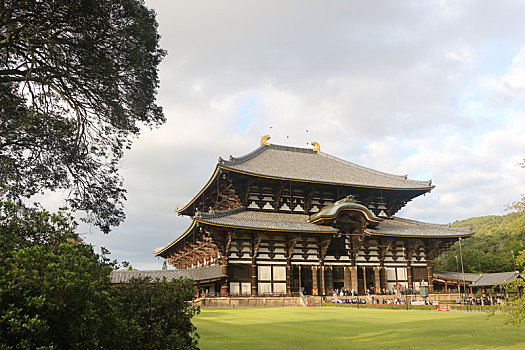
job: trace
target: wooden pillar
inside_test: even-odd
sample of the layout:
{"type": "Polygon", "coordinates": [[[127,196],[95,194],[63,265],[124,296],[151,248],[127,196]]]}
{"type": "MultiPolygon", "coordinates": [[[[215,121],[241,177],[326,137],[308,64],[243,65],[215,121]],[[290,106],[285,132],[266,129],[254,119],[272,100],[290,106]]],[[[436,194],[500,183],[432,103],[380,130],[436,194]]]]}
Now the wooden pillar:
{"type": "Polygon", "coordinates": [[[374,282],[376,294],[381,294],[381,284],[380,271],[381,267],[377,266],[374,266],[374,282]]]}
{"type": "Polygon", "coordinates": [[[407,289],[412,289],[413,287],[412,273],[411,266],[411,262],[409,259],[406,263],[406,270],[408,285],[407,289]]]}
{"type": "Polygon", "coordinates": [[[288,296],[291,295],[291,260],[289,257],[286,261],[286,291],[288,296]]]}
{"type": "Polygon", "coordinates": [[[325,275],[325,271],[324,262],[320,262],[321,280],[320,296],[321,295],[325,295],[326,293],[325,275]]]}
{"type": "Polygon", "coordinates": [[[445,285],[445,292],[449,293],[448,292],[448,284],[446,280],[444,281],[445,285]]]}
{"type": "Polygon", "coordinates": [[[367,288],[366,271],[366,266],[362,266],[363,274],[363,279],[364,291],[366,295],[366,293],[368,288],[367,288]]]}
{"type": "Polygon", "coordinates": [[[226,275],[227,277],[225,278],[224,279],[221,286],[221,296],[226,296],[228,295],[228,273],[227,258],[226,256],[222,256],[222,274],[226,275]]]}
{"type": "Polygon", "coordinates": [[[429,289],[429,293],[434,293],[433,279],[432,262],[427,260],[426,264],[427,268],[428,283],[429,289]]]}
{"type": "Polygon", "coordinates": [[[252,257],[251,268],[251,295],[253,296],[257,295],[257,273],[256,258],[254,257],[252,257]]]}
{"type": "Polygon", "coordinates": [[[299,285],[299,292],[302,292],[302,284],[301,269],[301,265],[299,265],[298,268],[299,285]]]}
{"type": "Polygon", "coordinates": [[[333,267],[327,267],[326,270],[326,294],[328,295],[332,295],[333,293],[333,267]]]}
{"type": "Polygon", "coordinates": [[[357,266],[353,266],[350,268],[351,272],[351,288],[353,288],[355,292],[356,296],[358,293],[358,279],[357,266]]]}
{"type": "Polygon", "coordinates": [[[317,266],[312,266],[312,294],[314,295],[318,295],[318,279],[317,270],[317,266]]]}
{"type": "Polygon", "coordinates": [[[352,287],[351,274],[350,267],[346,266],[344,268],[344,287],[346,290],[350,290],[352,287]]]}
{"type": "Polygon", "coordinates": [[[381,287],[382,289],[386,290],[388,287],[388,277],[387,268],[383,266],[382,267],[383,279],[383,283],[381,287]]]}

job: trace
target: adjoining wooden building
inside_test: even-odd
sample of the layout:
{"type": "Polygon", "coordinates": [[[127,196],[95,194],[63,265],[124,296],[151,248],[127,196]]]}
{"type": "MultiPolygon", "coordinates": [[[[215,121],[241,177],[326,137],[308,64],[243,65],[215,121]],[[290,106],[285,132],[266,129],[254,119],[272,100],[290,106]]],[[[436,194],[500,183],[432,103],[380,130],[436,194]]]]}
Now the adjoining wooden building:
{"type": "Polygon", "coordinates": [[[185,279],[189,279],[193,281],[197,288],[197,296],[215,295],[215,291],[220,289],[221,280],[227,276],[223,274],[221,266],[217,265],[212,265],[210,266],[204,266],[188,269],[160,270],[116,270],[111,272],[110,276],[112,285],[120,285],[128,283],[134,278],[144,278],[146,277],[150,279],[150,283],[154,283],[158,280],[166,279],[168,281],[175,280],[180,278],[185,279]]]}
{"type": "Polygon", "coordinates": [[[406,175],[394,175],[363,167],[321,152],[318,144],[313,142],[314,149],[300,148],[269,144],[267,135],[261,139],[261,146],[245,156],[225,160],[220,158],[213,174],[201,191],[188,203],[176,211],[180,214],[192,217],[193,223],[183,234],[170,244],[154,251],[154,255],[165,258],[169,263],[179,269],[195,268],[201,266],[220,265],[225,276],[220,282],[222,295],[290,295],[299,291],[313,295],[332,294],[332,290],[344,288],[362,294],[372,288],[378,293],[399,286],[411,289],[423,282],[432,287],[432,263],[435,257],[460,238],[473,235],[469,228],[457,228],[405,219],[393,216],[413,198],[430,192],[434,187],[430,181],[409,180],[406,175]]]}

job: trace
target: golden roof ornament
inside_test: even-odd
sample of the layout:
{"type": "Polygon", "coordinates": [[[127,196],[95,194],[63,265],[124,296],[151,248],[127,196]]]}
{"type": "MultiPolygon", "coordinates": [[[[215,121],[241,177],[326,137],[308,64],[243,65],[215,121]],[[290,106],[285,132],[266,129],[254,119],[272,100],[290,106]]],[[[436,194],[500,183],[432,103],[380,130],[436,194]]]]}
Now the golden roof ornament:
{"type": "Polygon", "coordinates": [[[269,135],[264,135],[261,139],[260,143],[262,147],[264,144],[264,146],[268,146],[271,144],[267,141],[271,138],[269,135]]]}
{"type": "Polygon", "coordinates": [[[315,146],[314,147],[313,151],[318,152],[320,151],[320,145],[319,143],[314,141],[315,142],[311,142],[311,145],[315,146]]]}

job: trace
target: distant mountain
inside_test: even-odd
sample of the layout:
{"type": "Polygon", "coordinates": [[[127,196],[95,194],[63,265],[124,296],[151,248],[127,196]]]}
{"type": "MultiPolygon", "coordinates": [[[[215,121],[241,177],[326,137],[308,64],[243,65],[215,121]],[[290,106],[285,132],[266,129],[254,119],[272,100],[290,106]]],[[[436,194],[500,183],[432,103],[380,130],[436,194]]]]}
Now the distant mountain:
{"type": "MultiPolygon", "coordinates": [[[[523,229],[514,224],[518,214],[509,214],[502,216],[493,215],[471,218],[454,222],[451,226],[462,227],[471,227],[477,233],[469,238],[462,240],[462,255],[465,272],[485,273],[511,271],[515,270],[511,250],[517,256],[518,252],[525,249],[523,237],[524,233],[523,229]]],[[[456,271],[456,269],[461,270],[461,257],[458,243],[455,243],[450,249],[442,254],[434,261],[434,270],[456,271]],[[456,264],[456,255],[458,258],[458,264],[456,264]]]]}
{"type": "Polygon", "coordinates": [[[506,225],[506,219],[509,215],[502,216],[496,215],[491,215],[487,216],[474,217],[454,222],[451,226],[460,227],[471,227],[478,235],[482,235],[489,234],[487,235],[497,234],[503,232],[508,232],[506,225]]]}

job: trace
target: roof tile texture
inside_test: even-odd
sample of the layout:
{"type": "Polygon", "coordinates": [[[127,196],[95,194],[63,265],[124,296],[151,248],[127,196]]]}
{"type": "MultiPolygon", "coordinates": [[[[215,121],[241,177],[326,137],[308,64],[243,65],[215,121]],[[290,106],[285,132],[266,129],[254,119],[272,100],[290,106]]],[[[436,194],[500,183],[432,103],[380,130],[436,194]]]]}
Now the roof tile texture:
{"type": "MultiPolygon", "coordinates": [[[[200,217],[196,217],[197,221],[214,225],[251,229],[300,232],[338,232],[338,230],[329,226],[324,226],[308,223],[309,216],[301,214],[292,214],[269,212],[243,210],[235,209],[235,210],[221,212],[216,215],[204,214],[200,217]]],[[[406,237],[452,237],[467,236],[471,235],[470,228],[466,228],[450,227],[446,225],[434,224],[400,218],[384,219],[376,228],[368,228],[367,231],[373,234],[406,237]]]]}
{"type": "Polygon", "coordinates": [[[169,281],[180,278],[192,279],[198,282],[201,281],[219,279],[226,276],[222,274],[222,266],[218,265],[200,267],[191,269],[175,270],[153,270],[131,271],[112,271],[110,275],[112,284],[127,283],[133,278],[150,277],[153,283],[157,278],[161,279],[165,278],[169,281]]]}
{"type": "Polygon", "coordinates": [[[430,181],[419,181],[407,179],[404,175],[394,175],[378,171],[355,164],[321,152],[317,152],[307,149],[275,145],[262,146],[249,154],[238,158],[232,157],[230,161],[220,160],[219,164],[227,168],[257,175],[296,180],[370,187],[402,189],[425,189],[433,187],[430,181]]]}

